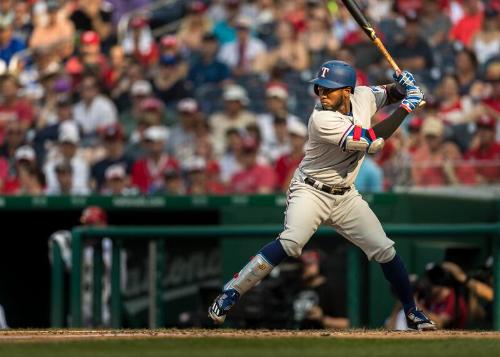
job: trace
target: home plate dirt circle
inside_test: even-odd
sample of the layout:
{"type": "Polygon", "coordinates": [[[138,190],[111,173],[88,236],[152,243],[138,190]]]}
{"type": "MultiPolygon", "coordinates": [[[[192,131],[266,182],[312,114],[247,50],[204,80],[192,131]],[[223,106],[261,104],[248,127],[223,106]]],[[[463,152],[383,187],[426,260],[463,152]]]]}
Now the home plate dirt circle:
{"type": "Polygon", "coordinates": [[[483,339],[500,339],[500,332],[490,331],[450,331],[444,330],[427,332],[409,331],[363,330],[358,329],[343,331],[317,330],[304,331],[286,330],[245,330],[223,329],[167,329],[145,330],[63,330],[50,329],[48,330],[8,330],[0,331],[0,343],[10,342],[31,341],[91,340],[124,339],[167,338],[280,338],[284,337],[297,338],[343,338],[378,339],[451,339],[456,338],[461,339],[466,338],[483,339]]]}

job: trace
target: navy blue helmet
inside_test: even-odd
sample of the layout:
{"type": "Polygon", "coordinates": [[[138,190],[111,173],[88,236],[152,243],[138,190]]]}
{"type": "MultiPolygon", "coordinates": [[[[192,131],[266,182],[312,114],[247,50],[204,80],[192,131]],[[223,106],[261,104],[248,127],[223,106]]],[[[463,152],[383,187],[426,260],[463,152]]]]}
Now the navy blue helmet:
{"type": "Polygon", "coordinates": [[[322,64],[315,79],[314,79],[309,82],[314,84],[314,90],[317,95],[318,93],[317,86],[333,89],[336,89],[350,87],[353,93],[356,83],[356,73],[353,67],[346,62],[335,60],[331,60],[322,64]]]}

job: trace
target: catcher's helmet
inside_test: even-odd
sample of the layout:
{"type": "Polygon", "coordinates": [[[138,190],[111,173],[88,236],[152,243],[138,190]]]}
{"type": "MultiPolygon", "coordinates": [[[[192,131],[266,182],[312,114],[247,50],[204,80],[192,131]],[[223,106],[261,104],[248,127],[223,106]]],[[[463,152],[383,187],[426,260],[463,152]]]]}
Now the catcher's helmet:
{"type": "Polygon", "coordinates": [[[107,215],[105,211],[101,208],[97,206],[90,206],[86,208],[85,208],[81,215],[80,220],[81,224],[87,225],[106,224],[107,222],[107,215]]]}
{"type": "Polygon", "coordinates": [[[318,91],[317,86],[334,89],[350,87],[353,93],[356,83],[356,73],[353,67],[346,62],[335,60],[324,62],[319,69],[317,77],[309,82],[314,84],[314,91],[318,96],[318,91]]]}

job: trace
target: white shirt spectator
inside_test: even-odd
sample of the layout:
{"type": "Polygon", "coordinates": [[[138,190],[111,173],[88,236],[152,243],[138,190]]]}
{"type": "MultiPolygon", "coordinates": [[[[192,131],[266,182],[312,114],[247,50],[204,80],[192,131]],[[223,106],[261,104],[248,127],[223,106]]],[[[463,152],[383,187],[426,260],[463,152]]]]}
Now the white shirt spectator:
{"type": "MultiPolygon", "coordinates": [[[[225,63],[228,67],[233,68],[238,65],[239,55],[239,47],[240,45],[238,41],[235,41],[222,46],[219,53],[218,58],[221,62],[225,63]]],[[[246,65],[246,69],[250,71],[253,62],[255,58],[266,51],[266,47],[264,43],[260,40],[255,38],[249,38],[249,39],[244,52],[244,62],[246,65]]]]}
{"type": "MultiPolygon", "coordinates": [[[[70,161],[72,168],[72,184],[71,195],[88,195],[90,190],[88,186],[89,174],[89,168],[83,157],[79,155],[75,155],[70,161]]],[[[60,161],[60,160],[49,161],[45,166],[44,170],[47,185],[46,192],[49,195],[57,195],[61,192],[55,168],[60,161]]]]}
{"type": "Polygon", "coordinates": [[[88,107],[83,101],[79,101],[74,108],[74,119],[81,127],[85,135],[94,134],[98,128],[99,128],[113,124],[117,121],[117,111],[115,106],[111,100],[102,95],[97,95],[88,107]]]}
{"type": "MultiPolygon", "coordinates": [[[[291,148],[289,142],[282,143],[278,142],[275,134],[274,121],[274,116],[269,113],[264,113],[257,116],[257,123],[259,127],[262,137],[262,152],[265,157],[271,162],[275,162],[278,158],[285,154],[289,153],[291,148]]],[[[295,122],[301,123],[300,119],[296,116],[289,113],[286,118],[286,125],[289,126],[291,122],[295,122]]]]}

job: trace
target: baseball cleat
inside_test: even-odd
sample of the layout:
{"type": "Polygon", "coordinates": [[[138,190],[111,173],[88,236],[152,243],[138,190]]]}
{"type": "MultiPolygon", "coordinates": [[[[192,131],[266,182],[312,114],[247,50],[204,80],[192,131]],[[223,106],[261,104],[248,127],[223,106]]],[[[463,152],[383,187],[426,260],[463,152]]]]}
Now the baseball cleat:
{"type": "Polygon", "coordinates": [[[240,296],[240,294],[234,289],[229,289],[222,292],[214,301],[208,310],[208,314],[215,324],[222,324],[225,320],[226,316],[229,311],[237,302],[240,296]]]}
{"type": "Polygon", "coordinates": [[[421,331],[428,331],[438,329],[434,322],[425,315],[422,310],[414,309],[410,310],[406,317],[407,325],[409,329],[421,331]]]}

